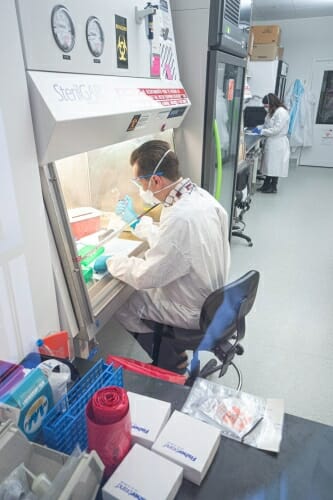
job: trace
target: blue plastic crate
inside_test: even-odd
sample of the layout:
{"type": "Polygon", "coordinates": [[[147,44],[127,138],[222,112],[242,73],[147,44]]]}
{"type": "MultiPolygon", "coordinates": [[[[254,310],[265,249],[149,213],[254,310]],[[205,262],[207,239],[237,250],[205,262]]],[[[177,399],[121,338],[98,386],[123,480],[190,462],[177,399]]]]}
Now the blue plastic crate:
{"type": "Polygon", "coordinates": [[[87,448],[87,438],[86,417],[85,413],[86,405],[94,393],[100,388],[113,385],[123,387],[123,375],[122,368],[115,369],[112,364],[108,365],[100,359],[87,373],[50,411],[46,416],[43,422],[43,432],[45,444],[49,447],[68,454],[71,454],[77,443],[83,451],[87,448]]]}

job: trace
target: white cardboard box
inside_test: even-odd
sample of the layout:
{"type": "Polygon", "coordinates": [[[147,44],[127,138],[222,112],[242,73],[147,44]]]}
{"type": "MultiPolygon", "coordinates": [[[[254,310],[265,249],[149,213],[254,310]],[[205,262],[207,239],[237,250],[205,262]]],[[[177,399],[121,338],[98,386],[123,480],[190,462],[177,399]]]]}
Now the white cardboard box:
{"type": "Polygon", "coordinates": [[[220,440],[220,432],[217,428],[177,411],[175,411],[163,429],[151,449],[157,452],[178,464],[184,468],[184,477],[195,484],[199,485],[205,476],[213,460],[219,446],[220,440]]]}
{"type": "Polygon", "coordinates": [[[138,443],[146,447],[150,448],[156,439],[161,430],[166,423],[171,413],[171,404],[160,400],[134,393],[128,392],[129,401],[132,426],[132,439],[134,443],[138,443]]]}
{"type": "Polygon", "coordinates": [[[103,487],[102,492],[103,500],[118,500],[127,499],[130,497],[147,500],[173,500],[177,494],[182,482],[183,474],[183,469],[174,463],[147,449],[137,444],[136,443],[103,487]]]}

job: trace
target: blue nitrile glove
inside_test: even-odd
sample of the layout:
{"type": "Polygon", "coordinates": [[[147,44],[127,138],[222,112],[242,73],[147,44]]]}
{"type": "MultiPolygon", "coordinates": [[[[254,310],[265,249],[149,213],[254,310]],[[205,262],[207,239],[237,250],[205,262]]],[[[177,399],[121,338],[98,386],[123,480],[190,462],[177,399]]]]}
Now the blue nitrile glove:
{"type": "MultiPolygon", "coordinates": [[[[128,223],[130,222],[137,217],[138,214],[135,211],[133,206],[133,202],[131,197],[127,195],[123,198],[123,199],[119,200],[116,206],[115,213],[121,217],[124,221],[128,223]]],[[[137,225],[139,221],[136,221],[131,224],[131,227],[134,229],[136,225],[137,225]]]]}
{"type": "Polygon", "coordinates": [[[260,128],[256,127],[253,129],[252,128],[252,133],[260,135],[262,134],[262,130],[260,128]]]}
{"type": "Polygon", "coordinates": [[[112,256],[108,255],[101,255],[95,260],[94,265],[94,271],[97,273],[104,273],[108,271],[107,266],[107,260],[112,256]]]}

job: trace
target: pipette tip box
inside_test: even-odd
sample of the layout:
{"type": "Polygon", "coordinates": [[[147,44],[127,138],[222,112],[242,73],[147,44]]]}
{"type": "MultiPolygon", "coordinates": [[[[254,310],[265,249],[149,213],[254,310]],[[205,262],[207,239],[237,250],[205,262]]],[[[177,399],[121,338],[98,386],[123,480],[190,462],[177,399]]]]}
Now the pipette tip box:
{"type": "Polygon", "coordinates": [[[208,470],[214,458],[219,446],[220,440],[220,431],[216,428],[208,424],[177,411],[175,411],[161,432],[155,443],[152,445],[152,450],[173,461],[184,468],[184,477],[195,484],[200,485],[208,470]]]}
{"type": "Polygon", "coordinates": [[[150,449],[161,430],[166,423],[171,413],[171,404],[157,399],[141,395],[136,393],[128,392],[132,425],[131,433],[133,443],[138,443],[150,449]]]}
{"type": "Polygon", "coordinates": [[[177,494],[182,482],[183,474],[183,470],[180,466],[143,447],[136,443],[103,487],[102,492],[103,500],[118,500],[127,499],[130,497],[147,500],[173,500],[177,494]]]}

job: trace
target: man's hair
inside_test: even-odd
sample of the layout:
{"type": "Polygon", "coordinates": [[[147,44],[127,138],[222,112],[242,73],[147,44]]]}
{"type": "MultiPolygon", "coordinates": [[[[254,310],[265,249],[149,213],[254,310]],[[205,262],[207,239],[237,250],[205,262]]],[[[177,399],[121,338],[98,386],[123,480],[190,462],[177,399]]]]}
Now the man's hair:
{"type": "MultiPolygon", "coordinates": [[[[152,174],[154,170],[165,153],[170,149],[170,145],[166,141],[158,140],[152,140],[146,142],[133,151],[130,158],[130,162],[132,166],[137,163],[139,171],[139,175],[147,175],[152,174]]],[[[172,181],[178,180],[180,176],[179,169],[179,162],[177,156],[173,151],[169,151],[159,166],[155,174],[162,173],[164,177],[172,181]]]]}
{"type": "Polygon", "coordinates": [[[285,105],[283,103],[275,94],[271,93],[269,93],[263,97],[262,102],[265,106],[265,104],[269,106],[269,115],[272,116],[276,110],[280,107],[282,107],[285,109],[287,109],[285,105]]]}

